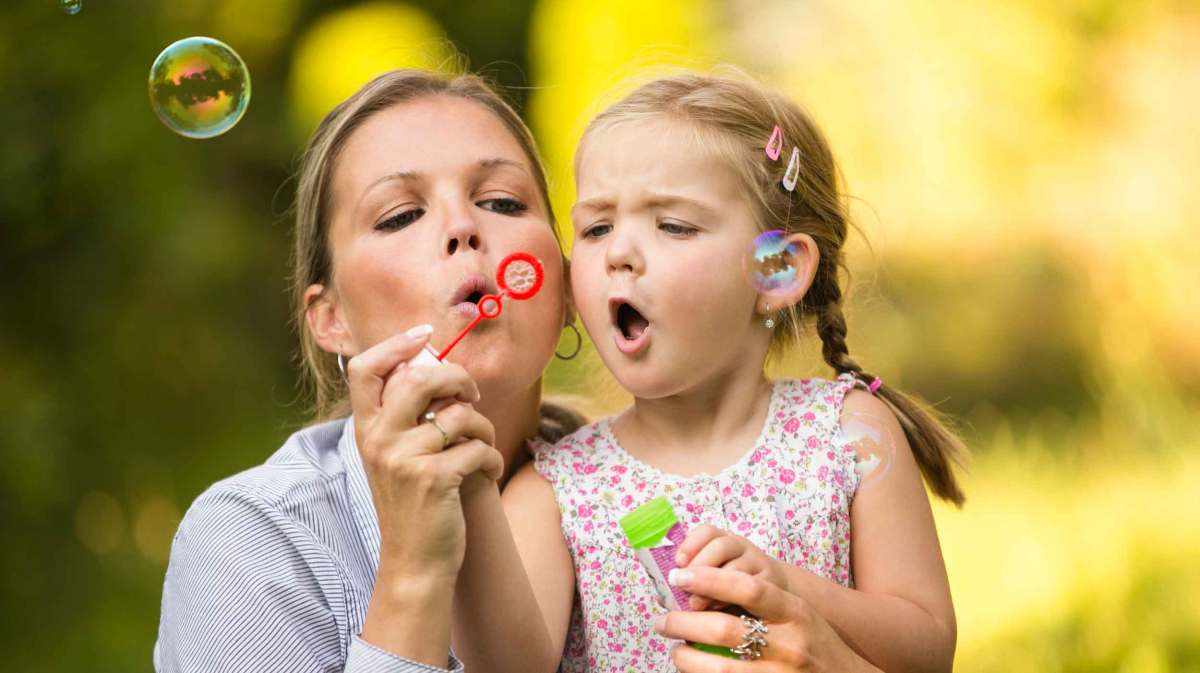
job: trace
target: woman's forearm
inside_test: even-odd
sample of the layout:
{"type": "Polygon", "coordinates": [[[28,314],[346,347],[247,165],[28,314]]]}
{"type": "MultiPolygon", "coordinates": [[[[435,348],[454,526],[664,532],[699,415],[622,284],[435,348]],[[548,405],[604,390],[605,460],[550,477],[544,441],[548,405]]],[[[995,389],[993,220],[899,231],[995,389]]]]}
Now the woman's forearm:
{"type": "Polygon", "coordinates": [[[822,615],[849,646],[887,673],[945,673],[952,670],[956,635],[952,626],[944,624],[917,604],[896,596],[863,592],[842,586],[800,568],[788,565],[786,569],[790,591],[805,600],[822,615]]]}
{"type": "MultiPolygon", "coordinates": [[[[484,484],[464,484],[463,504],[466,521],[466,553],[454,596],[454,651],[471,673],[552,673],[557,667],[562,653],[553,651],[549,633],[515,543],[495,483],[489,480],[484,484]]],[[[472,479],[484,480],[479,475],[472,475],[472,479]]]]}

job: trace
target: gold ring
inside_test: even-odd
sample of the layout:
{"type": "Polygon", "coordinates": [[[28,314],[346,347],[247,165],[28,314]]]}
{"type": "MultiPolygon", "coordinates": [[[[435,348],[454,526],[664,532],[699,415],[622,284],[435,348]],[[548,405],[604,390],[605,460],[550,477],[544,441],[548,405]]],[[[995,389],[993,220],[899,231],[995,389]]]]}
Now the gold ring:
{"type": "Polygon", "coordinates": [[[440,432],[443,438],[443,443],[442,448],[444,449],[448,447],[450,442],[450,438],[448,434],[437,422],[435,412],[430,411],[423,414],[423,420],[427,423],[431,424],[434,428],[440,432]]]}

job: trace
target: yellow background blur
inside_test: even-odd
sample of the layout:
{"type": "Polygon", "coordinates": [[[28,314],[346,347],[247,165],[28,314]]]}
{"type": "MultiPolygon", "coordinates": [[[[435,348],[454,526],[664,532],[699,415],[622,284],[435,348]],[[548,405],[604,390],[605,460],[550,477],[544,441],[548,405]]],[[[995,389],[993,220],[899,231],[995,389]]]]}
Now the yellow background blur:
{"type": "MultiPolygon", "coordinates": [[[[543,0],[524,4],[520,42],[523,110],[545,154],[558,218],[565,220],[573,196],[572,153],[584,123],[631,78],[667,66],[735,64],[795,97],[824,128],[844,171],[860,235],[850,242],[852,278],[849,343],[852,355],[891,385],[919,393],[960,418],[974,458],[964,481],[968,502],[962,510],[934,504],[960,625],[956,671],[1200,671],[1200,234],[1200,5],[1179,1],[784,2],[739,0],[707,3],[543,0]]],[[[395,66],[447,67],[461,48],[473,68],[507,69],[472,52],[472,40],[504,42],[510,35],[478,36],[514,9],[504,3],[306,3],[299,0],[222,1],[155,5],[158,35],[211,34],[238,48],[256,77],[251,112],[270,104],[279,118],[256,122],[251,115],[224,138],[190,153],[268,141],[292,158],[322,115],[374,74],[395,66]],[[448,15],[467,28],[447,29],[448,15]]],[[[263,460],[297,419],[278,412],[254,438],[269,438],[167,492],[143,485],[192,462],[154,455],[103,483],[79,482],[56,496],[94,581],[143,586],[139,607],[104,632],[135,662],[147,662],[170,535],[200,485],[263,460]],[[136,582],[116,568],[128,558],[142,559],[136,582]]],[[[159,252],[198,274],[210,272],[197,255],[237,256],[248,240],[285,247],[287,220],[272,195],[279,184],[264,179],[243,208],[268,210],[276,225],[263,240],[216,228],[159,252]]],[[[548,386],[601,414],[624,401],[589,349],[579,361],[553,364],[548,386]]],[[[829,375],[811,342],[773,367],[780,375],[829,375]]],[[[21,52],[0,45],[0,72],[13,70],[21,52]]],[[[279,367],[292,343],[284,336],[272,342],[279,367]]],[[[282,279],[273,278],[266,300],[282,303],[282,279]]],[[[36,375],[19,367],[8,374],[32,386],[36,375]]],[[[95,599],[86,609],[99,615],[116,604],[95,599]]],[[[206,204],[201,210],[219,221],[226,206],[206,204]]],[[[93,160],[102,162],[106,149],[84,143],[93,160]]],[[[256,390],[274,390],[287,380],[262,380],[256,390]]],[[[80,21],[102,10],[86,2],[80,21]]],[[[271,312],[283,329],[287,306],[271,312]]],[[[270,257],[279,269],[287,250],[270,257]]]]}

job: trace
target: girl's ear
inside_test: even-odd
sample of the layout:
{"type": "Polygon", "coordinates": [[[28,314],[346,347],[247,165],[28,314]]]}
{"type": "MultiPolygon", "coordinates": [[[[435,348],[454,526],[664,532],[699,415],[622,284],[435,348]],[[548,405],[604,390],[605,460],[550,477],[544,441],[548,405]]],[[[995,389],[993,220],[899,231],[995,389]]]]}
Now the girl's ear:
{"type": "Polygon", "coordinates": [[[790,307],[800,302],[813,283],[820,261],[820,251],[815,241],[809,234],[795,233],[788,236],[787,240],[790,248],[794,248],[794,253],[788,257],[788,263],[797,270],[796,284],[785,292],[760,293],[756,305],[756,311],[761,314],[773,313],[790,307]]]}
{"type": "Polygon", "coordinates": [[[351,337],[341,318],[341,311],[334,293],[321,284],[312,284],[305,290],[304,297],[306,306],[305,317],[309,329],[318,345],[324,350],[330,353],[341,353],[348,357],[354,354],[351,337]]]}

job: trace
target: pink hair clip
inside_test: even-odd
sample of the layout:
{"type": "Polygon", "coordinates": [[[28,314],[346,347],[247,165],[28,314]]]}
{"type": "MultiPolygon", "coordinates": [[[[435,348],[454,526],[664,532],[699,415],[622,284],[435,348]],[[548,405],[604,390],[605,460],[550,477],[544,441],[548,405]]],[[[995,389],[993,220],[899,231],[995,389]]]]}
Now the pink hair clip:
{"type": "Polygon", "coordinates": [[[878,389],[882,386],[882,382],[881,378],[875,377],[873,381],[868,385],[868,389],[870,393],[875,394],[878,389]]]}
{"type": "Polygon", "coordinates": [[[782,130],[776,125],[773,130],[771,135],[765,147],[765,153],[767,157],[773,161],[778,160],[781,154],[783,143],[782,130]]]}

